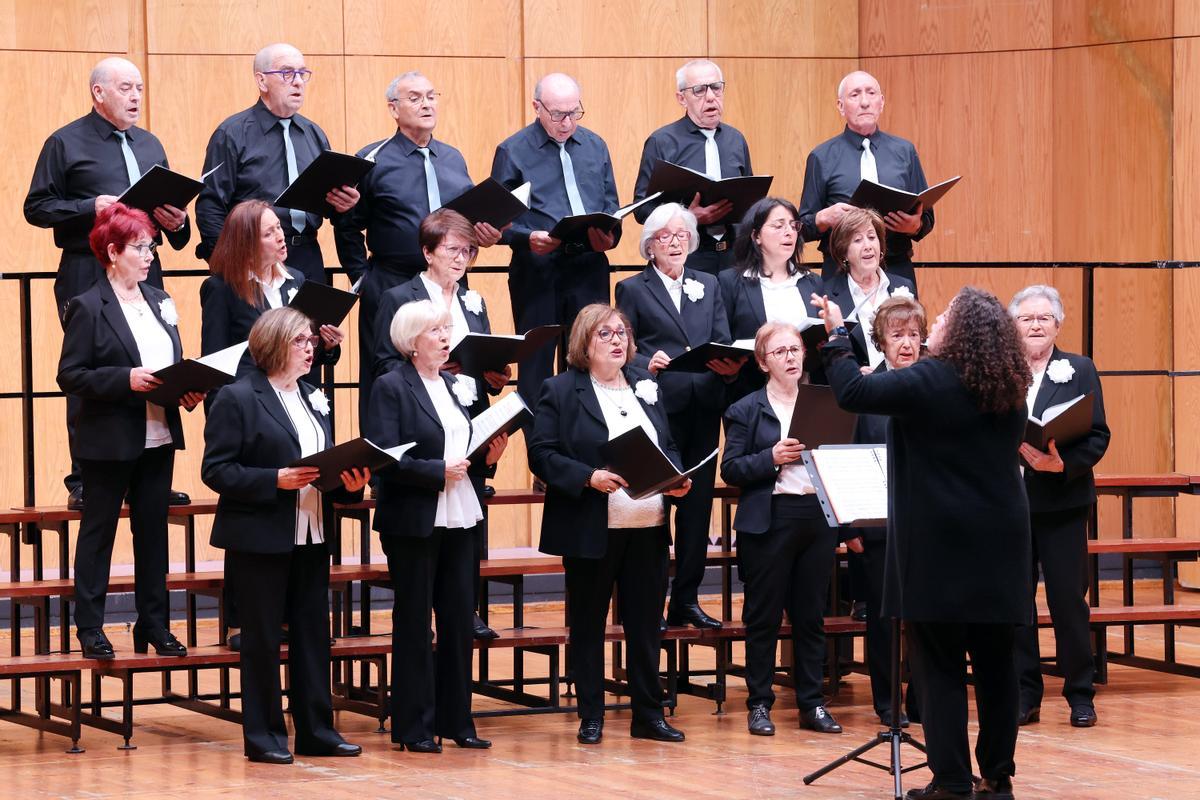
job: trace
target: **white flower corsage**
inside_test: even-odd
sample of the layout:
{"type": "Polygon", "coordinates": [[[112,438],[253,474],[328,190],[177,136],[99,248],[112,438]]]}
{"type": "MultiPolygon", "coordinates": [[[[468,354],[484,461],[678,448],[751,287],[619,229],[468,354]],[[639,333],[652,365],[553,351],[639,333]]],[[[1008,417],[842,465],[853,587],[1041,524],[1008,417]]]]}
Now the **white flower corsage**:
{"type": "Polygon", "coordinates": [[[1063,384],[1068,382],[1073,377],[1075,370],[1066,358],[1060,358],[1060,359],[1050,362],[1046,371],[1046,375],[1053,383],[1063,384]]]}
{"type": "Polygon", "coordinates": [[[314,411],[318,412],[324,416],[328,416],[330,408],[329,402],[326,396],[320,388],[313,390],[308,397],[309,402],[314,411]]]}
{"type": "Polygon", "coordinates": [[[475,379],[465,374],[461,374],[456,376],[451,388],[459,402],[464,407],[471,407],[476,401],[478,396],[477,391],[477,387],[475,379]]]}
{"type": "Polygon", "coordinates": [[[295,297],[298,291],[297,287],[293,287],[288,290],[286,300],[286,304],[290,305],[292,301],[295,297]]]}
{"type": "Polygon", "coordinates": [[[648,405],[653,405],[657,403],[659,393],[657,383],[649,379],[642,379],[635,384],[634,391],[636,396],[648,405]]]}
{"type": "Polygon", "coordinates": [[[159,308],[161,320],[165,323],[172,326],[177,326],[179,318],[176,306],[171,298],[166,298],[160,302],[159,308]]]}
{"type": "Polygon", "coordinates": [[[687,279],[683,281],[682,287],[683,291],[691,302],[697,302],[703,298],[705,293],[703,284],[693,279],[687,279]]]}
{"type": "Polygon", "coordinates": [[[902,286],[898,286],[891,291],[891,296],[896,297],[901,297],[910,299],[914,299],[914,295],[908,287],[902,286]]]}
{"type": "Polygon", "coordinates": [[[467,290],[461,298],[464,308],[468,311],[478,316],[482,314],[483,308],[483,299],[480,293],[474,290],[467,290]]]}

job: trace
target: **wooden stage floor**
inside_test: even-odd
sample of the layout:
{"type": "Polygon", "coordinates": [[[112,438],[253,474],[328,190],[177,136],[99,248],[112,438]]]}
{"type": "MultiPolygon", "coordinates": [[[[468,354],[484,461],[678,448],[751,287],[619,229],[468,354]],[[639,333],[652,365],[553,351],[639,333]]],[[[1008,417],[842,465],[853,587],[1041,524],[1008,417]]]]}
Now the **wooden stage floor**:
{"type": "MultiPolygon", "coordinates": [[[[844,767],[805,787],[800,777],[865,741],[877,731],[865,675],[852,674],[831,709],[847,731],[838,737],[799,730],[794,700],[782,689],[773,714],[779,732],[774,738],[751,737],[745,729],[744,685],[733,677],[725,715],[716,716],[711,701],[683,696],[673,723],[688,734],[683,745],[660,744],[628,738],[629,711],[608,714],[603,744],[588,748],[575,743],[576,718],[560,714],[480,719],[479,734],[495,741],[491,751],[461,751],[448,742],[441,756],[395,752],[372,720],[351,713],[339,713],[338,725],[346,738],[365,747],[363,756],[353,759],[300,758],[290,768],[247,763],[238,726],[165,705],[136,709],[135,751],[117,751],[118,736],[84,728],[84,755],[64,755],[67,740],[0,722],[0,797],[15,800],[100,800],[111,798],[202,800],[220,798],[352,800],[450,798],[530,800],[603,797],[714,800],[790,798],[890,798],[891,778],[886,773],[857,764],[844,767]]],[[[1113,666],[1109,684],[1097,689],[1098,727],[1071,729],[1058,678],[1048,677],[1041,723],[1021,729],[1017,754],[1017,797],[1073,800],[1200,798],[1200,680],[1113,666]]],[[[1183,662],[1200,663],[1200,629],[1183,628],[1178,636],[1178,655],[1183,662]]],[[[529,624],[561,625],[561,607],[545,606],[531,609],[529,624]]],[[[1146,625],[1138,630],[1138,648],[1151,655],[1161,643],[1161,628],[1146,625]]],[[[924,769],[905,775],[905,789],[926,784],[930,774],[924,769]]],[[[159,685],[157,676],[141,676],[138,692],[150,693],[159,685]]],[[[507,674],[507,656],[493,653],[493,674],[507,674]]],[[[131,646],[123,629],[110,633],[119,650],[131,646]]],[[[476,709],[502,707],[500,703],[476,697],[476,709]]],[[[201,629],[201,641],[215,641],[215,625],[201,629]]],[[[1183,592],[1180,602],[1200,604],[1200,595],[1183,592]]],[[[905,764],[917,763],[917,752],[905,747],[905,764]]],[[[0,695],[6,700],[10,683],[2,681],[0,695]]],[[[386,631],[387,614],[378,614],[379,626],[386,631]]],[[[1119,631],[1112,631],[1110,643],[1119,647],[1119,631]]],[[[1045,631],[1043,645],[1052,647],[1052,633],[1045,631]]],[[[882,746],[872,753],[888,758],[882,746]]]]}

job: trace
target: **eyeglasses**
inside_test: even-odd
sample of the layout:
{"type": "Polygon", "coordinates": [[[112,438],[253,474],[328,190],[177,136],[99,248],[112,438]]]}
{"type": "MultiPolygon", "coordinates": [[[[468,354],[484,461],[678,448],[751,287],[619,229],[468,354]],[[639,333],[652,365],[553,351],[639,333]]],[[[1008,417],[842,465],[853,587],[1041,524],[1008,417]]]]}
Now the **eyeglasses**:
{"type": "Polygon", "coordinates": [[[601,341],[607,342],[613,339],[614,337],[627,340],[628,334],[624,327],[614,329],[605,327],[598,330],[597,334],[601,341]]]}
{"type": "Polygon", "coordinates": [[[460,247],[445,245],[440,245],[440,247],[451,259],[456,261],[461,259],[469,261],[478,255],[478,248],[472,246],[460,247]]]}
{"type": "Polygon", "coordinates": [[[779,220],[763,226],[767,229],[777,232],[781,232],[787,229],[798,232],[801,227],[800,222],[797,220],[788,221],[782,220],[779,220]]]}
{"type": "Polygon", "coordinates": [[[452,334],[454,327],[453,323],[447,323],[447,324],[435,326],[429,329],[429,333],[435,336],[439,336],[443,335],[449,336],[452,334]]]}
{"type": "Polygon", "coordinates": [[[689,231],[683,230],[684,231],[672,232],[663,231],[657,234],[653,237],[655,241],[663,245],[667,245],[676,240],[685,244],[690,241],[691,235],[689,231]]]}
{"type": "Polygon", "coordinates": [[[698,84],[697,85],[686,87],[680,90],[682,92],[689,92],[696,97],[703,97],[710,89],[716,97],[722,96],[726,83],[724,80],[715,82],[698,84]]]}
{"type": "Polygon", "coordinates": [[[321,341],[319,336],[315,335],[305,335],[301,334],[296,336],[291,342],[292,347],[298,350],[303,350],[309,347],[315,349],[321,341]]]}
{"type": "Polygon", "coordinates": [[[150,242],[151,243],[135,244],[127,244],[126,246],[134,250],[143,257],[147,255],[154,256],[158,247],[156,243],[150,242]]]}
{"type": "Polygon", "coordinates": [[[267,75],[278,75],[284,84],[292,84],[296,77],[300,77],[301,83],[306,83],[310,81],[313,75],[312,71],[306,68],[298,69],[285,69],[264,71],[260,74],[267,75]]]}
{"type": "Polygon", "coordinates": [[[541,101],[537,101],[540,108],[547,113],[552,121],[558,123],[569,117],[570,118],[577,121],[583,117],[585,112],[581,102],[575,110],[565,111],[554,111],[547,108],[541,101]]]}
{"type": "Polygon", "coordinates": [[[1016,317],[1016,321],[1020,324],[1025,325],[1031,325],[1035,322],[1042,326],[1046,326],[1057,322],[1057,318],[1052,314],[1041,314],[1039,315],[1021,315],[1016,317]]]}
{"type": "Polygon", "coordinates": [[[783,360],[789,356],[797,359],[801,357],[803,350],[802,346],[798,345],[782,346],[768,352],[767,355],[771,356],[779,360],[783,360]]]}
{"type": "Polygon", "coordinates": [[[442,94],[441,92],[431,91],[424,94],[414,92],[409,94],[405,97],[389,98],[389,102],[397,103],[404,102],[414,107],[419,107],[425,103],[434,105],[438,103],[442,94]]]}

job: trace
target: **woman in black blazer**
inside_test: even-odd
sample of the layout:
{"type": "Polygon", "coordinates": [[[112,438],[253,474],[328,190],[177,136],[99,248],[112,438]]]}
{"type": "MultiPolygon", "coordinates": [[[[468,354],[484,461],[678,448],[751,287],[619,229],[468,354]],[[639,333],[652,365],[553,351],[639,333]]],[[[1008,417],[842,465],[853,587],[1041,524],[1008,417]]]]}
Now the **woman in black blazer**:
{"type": "Polygon", "coordinates": [[[879,307],[891,296],[916,298],[916,285],[907,278],[884,270],[885,240],[883,219],[874,210],[854,208],[846,213],[831,230],[829,241],[830,252],[838,263],[838,273],[824,282],[821,292],[837,304],[845,321],[858,324],[850,333],[851,344],[865,374],[883,362],[883,354],[869,338],[873,317],[879,307]]]}
{"type": "MultiPolygon", "coordinates": [[[[1091,431],[1081,439],[1060,445],[1052,440],[1046,453],[1025,442],[1019,452],[1025,464],[1024,479],[1030,508],[1033,543],[1032,577],[1036,588],[1039,563],[1044,577],[1047,602],[1055,631],[1057,665],[1064,675],[1063,695],[1070,708],[1070,724],[1076,727],[1093,727],[1097,719],[1094,703],[1094,662],[1089,628],[1087,534],[1089,512],[1096,499],[1093,468],[1106,452],[1110,440],[1099,377],[1091,358],[1059,350],[1055,345],[1065,314],[1060,296],[1054,287],[1034,284],[1018,292],[1009,305],[1034,379],[1026,399],[1029,415],[1040,417],[1049,406],[1068,401],[1090,392],[1094,395],[1091,431]]],[[[1028,624],[1018,628],[1016,655],[1020,686],[1020,723],[1038,722],[1043,689],[1037,625],[1028,624]]]]}
{"type": "MultiPolygon", "coordinates": [[[[114,651],[102,628],[112,551],[122,504],[128,498],[135,560],[135,600],[138,616],[133,632],[135,652],[145,653],[151,644],[160,655],[184,656],[187,650],[169,631],[167,513],[175,451],[185,446],[178,408],[149,403],[144,395],[162,383],[152,373],[178,361],[182,356],[176,307],[168,294],[144,282],[154,257],[156,228],[145,213],[116,202],[98,215],[89,239],[93,251],[105,268],[106,276],[68,304],[57,382],[62,390],[81,399],[71,454],[80,463],[86,488],[74,565],[76,633],[86,658],[114,659],[114,651]]],[[[190,411],[204,396],[191,392],[178,401],[190,411]]]]}
{"type": "MultiPolygon", "coordinates": [[[[637,349],[636,363],[660,381],[671,434],[686,465],[696,465],[718,446],[721,414],[725,408],[727,388],[733,382],[746,359],[711,360],[701,374],[664,371],[674,357],[709,342],[730,343],[732,339],[716,276],[684,267],[688,255],[696,250],[699,243],[695,215],[678,204],[667,203],[656,208],[645,221],[639,250],[650,262],[644,271],[617,284],[615,290],[616,306],[630,322],[637,349]]],[[[673,625],[690,624],[699,628],[721,628],[721,622],[708,615],[698,603],[698,590],[705,571],[716,464],[710,463],[693,475],[693,489],[677,505],[674,528],[676,564],[667,621],[673,625]]]]}
{"type": "Polygon", "coordinates": [[[454,376],[442,370],[450,354],[451,314],[426,299],[401,306],[394,316],[389,335],[406,362],[377,380],[365,425],[366,436],[382,448],[415,442],[399,463],[379,472],[373,525],[386,555],[394,594],[393,618],[392,741],[411,752],[440,753],[442,738],[452,738],[460,748],[490,748],[491,742],[477,737],[471,714],[472,623],[476,566],[476,527],[484,519],[481,498],[468,474],[489,469],[498,462],[508,438],[500,435],[471,462],[467,457],[472,425],[468,409],[475,401],[476,381],[466,376],[454,376]],[[436,611],[437,655],[429,636],[432,614],[436,611]]]}
{"type": "Polygon", "coordinates": [[[369,474],[366,469],[341,473],[343,487],[326,498],[311,483],[321,475],[316,468],[287,466],[334,444],[325,394],[300,380],[310,370],[319,336],[312,335],[312,320],[291,308],[267,310],[250,330],[249,348],[257,368],[220,391],[206,419],[202,481],[220,495],[210,543],[226,551],[227,579],[242,616],[241,681],[245,756],[255,762],[283,764],[292,762],[281,702],[280,661],[281,626],[286,623],[289,631],[289,706],[296,732],[295,753],[312,756],[357,756],[362,748],[346,742],[334,728],[330,693],[329,552],[325,539],[333,532],[332,502],[358,502],[369,474]]]}
{"type": "MultiPolygon", "coordinates": [[[[678,468],[680,462],[666,415],[666,399],[649,373],[628,363],[635,352],[630,323],[624,315],[605,304],[591,304],[580,311],[569,334],[568,370],[544,382],[536,409],[529,451],[531,470],[547,484],[539,550],[562,557],[566,575],[572,665],[581,722],[576,739],[582,744],[597,744],[602,738],[604,710],[604,634],[614,584],[618,587],[619,611],[628,650],[629,695],[634,709],[630,736],[673,742],[684,740],[684,735],[664,721],[658,675],[661,612],[667,571],[669,535],[666,501],[659,495],[634,501],[620,489],[627,484],[621,476],[606,469],[599,449],[608,440],[640,425],[678,468]]],[[[666,494],[680,498],[691,488],[690,482],[666,494]]]]}
{"type": "Polygon", "coordinates": [[[842,408],[858,413],[888,414],[888,553],[882,613],[904,619],[914,677],[920,687],[920,709],[933,779],[927,788],[909,791],[909,799],[972,797],[972,779],[967,732],[966,659],[970,655],[980,727],[976,750],[982,780],[975,790],[991,796],[1011,794],[1017,727],[1017,682],[1012,652],[1015,627],[1028,620],[1032,610],[1029,566],[1031,556],[1028,511],[1017,455],[1027,421],[1024,400],[1030,377],[1011,317],[992,295],[964,287],[932,327],[928,340],[929,356],[904,369],[863,376],[853,353],[836,302],[819,297],[830,338],[823,351],[828,376],[842,408]]]}
{"type": "Polygon", "coordinates": [[[746,627],[746,673],[749,733],[770,736],[776,732],[769,713],[774,701],[773,683],[779,629],[785,607],[792,626],[793,678],[801,726],[822,733],[840,733],[842,728],[824,707],[822,683],[825,652],[824,613],[838,536],[823,517],[812,480],[799,460],[805,444],[784,434],[797,408],[798,386],[803,375],[804,347],[795,326],[787,322],[769,322],[759,330],[755,344],[756,362],[768,376],[766,386],[737,401],[725,414],[726,445],[720,470],[725,483],[742,488],[735,518],[739,572],[745,587],[743,617],[746,627]]]}

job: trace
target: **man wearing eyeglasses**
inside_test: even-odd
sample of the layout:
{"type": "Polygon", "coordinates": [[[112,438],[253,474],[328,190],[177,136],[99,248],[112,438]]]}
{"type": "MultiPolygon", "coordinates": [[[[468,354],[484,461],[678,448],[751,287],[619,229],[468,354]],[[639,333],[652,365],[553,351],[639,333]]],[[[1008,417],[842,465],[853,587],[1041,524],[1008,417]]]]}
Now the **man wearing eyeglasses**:
{"type": "MultiPolygon", "coordinates": [[[[563,324],[568,331],[580,309],[591,303],[609,302],[609,262],[604,253],[617,245],[621,231],[619,226],[611,233],[589,227],[585,240],[564,242],[549,236],[549,231],[564,217],[596,212],[614,213],[619,205],[612,164],[607,145],[599,136],[578,124],[584,113],[579,85],[572,77],[554,72],[537,81],[532,104],[536,120],[504,141],[496,148],[491,177],[512,190],[529,181],[532,185],[530,210],[519,216],[500,239],[512,248],[509,276],[509,288],[516,328],[519,333],[544,324],[563,324]]],[[[553,373],[554,348],[548,346],[518,366],[518,389],[524,398],[538,398],[542,382],[553,373]]]]}
{"type": "MultiPolygon", "coordinates": [[[[725,82],[718,66],[704,58],[685,63],[676,73],[676,99],[684,110],[684,117],[653,132],[645,142],[634,192],[636,201],[647,196],[652,172],[659,159],[704,173],[715,179],[753,174],[747,142],[740,131],[722,122],[725,82]]],[[[687,207],[696,216],[700,234],[699,246],[688,258],[686,266],[714,274],[733,263],[734,219],[730,219],[731,203],[726,200],[704,206],[698,193],[687,207]]],[[[638,221],[643,223],[658,204],[653,202],[639,207],[634,213],[638,221]]]]}
{"type": "MultiPolygon", "coordinates": [[[[249,198],[272,202],[330,143],[323,129],[299,113],[313,72],[307,68],[303,54],[292,45],[279,43],[262,48],[254,58],[253,69],[260,96],[257,104],[224,120],[211,136],[206,150],[203,173],[213,172],[206,180],[195,207],[201,239],[195,254],[206,261],[211,255],[228,213],[238,203],[249,198]]],[[[316,214],[276,207],[288,243],[287,265],[301,271],[307,279],[327,284],[317,233],[323,219],[316,214]]],[[[338,215],[352,208],[360,196],[354,187],[344,186],[329,192],[325,198],[338,215]]]]}
{"type": "MultiPolygon", "coordinates": [[[[830,252],[829,235],[833,227],[852,206],[848,202],[862,179],[870,179],[882,184],[914,193],[924,192],[928,185],[915,148],[911,142],[880,130],[878,123],[884,107],[884,98],[879,82],[867,72],[855,71],[845,76],[838,86],[837,109],[847,123],[842,133],[817,146],[808,156],[799,210],[803,240],[820,242],[819,249],[824,254],[823,277],[827,279],[837,274],[837,266],[830,252]]],[[[934,210],[917,207],[914,213],[892,212],[883,217],[886,230],[885,269],[916,283],[912,260],[913,242],[924,238],[934,227],[934,210]]]]}
{"type": "MultiPolygon", "coordinates": [[[[88,238],[97,214],[114,203],[140,176],[157,164],[169,166],[163,146],[153,134],[137,126],[144,97],[144,83],[138,67],[123,58],[103,58],[92,70],[88,83],[94,110],[51,134],[40,152],[24,205],[25,219],[32,225],[53,229],[55,245],[62,250],[54,285],[55,300],[61,319],[70,300],[90,288],[105,272],[89,246],[88,238]]],[[[181,250],[192,235],[186,211],[168,205],[154,209],[152,218],[175,250],[181,250]]],[[[82,491],[76,465],[65,479],[71,508],[82,508],[82,491]]],[[[161,263],[155,254],[146,282],[163,288],[161,263]]],[[[79,400],[67,395],[68,437],[72,438],[79,400]]],[[[185,494],[172,492],[171,502],[177,504],[189,502],[185,494]]]]}

